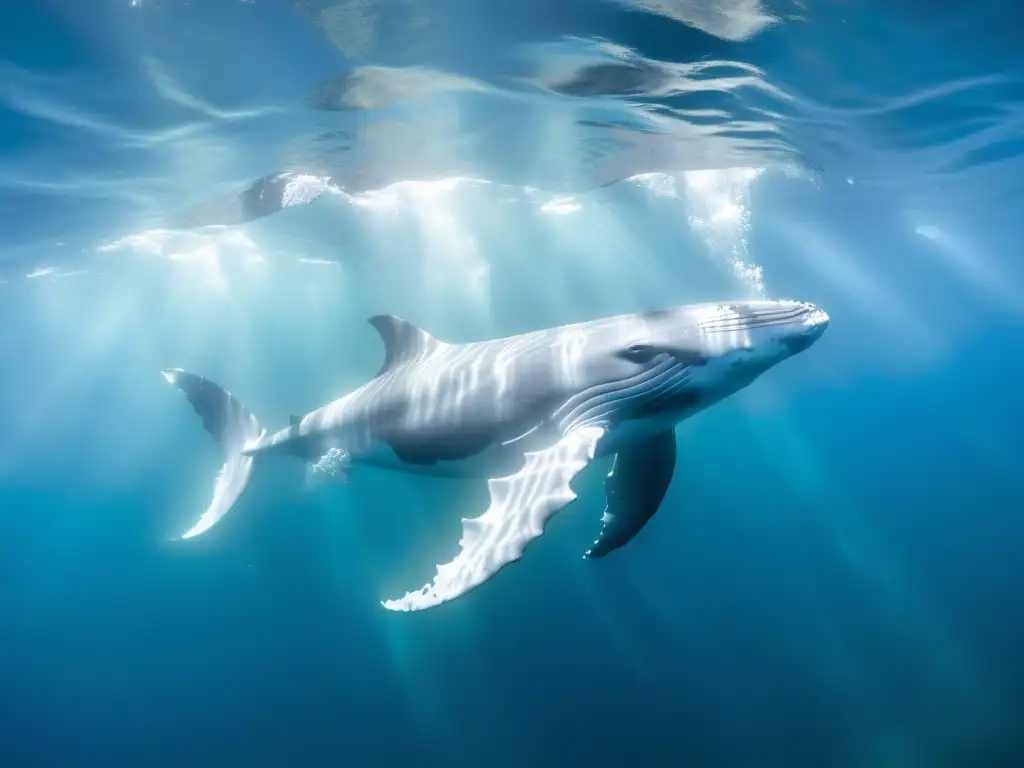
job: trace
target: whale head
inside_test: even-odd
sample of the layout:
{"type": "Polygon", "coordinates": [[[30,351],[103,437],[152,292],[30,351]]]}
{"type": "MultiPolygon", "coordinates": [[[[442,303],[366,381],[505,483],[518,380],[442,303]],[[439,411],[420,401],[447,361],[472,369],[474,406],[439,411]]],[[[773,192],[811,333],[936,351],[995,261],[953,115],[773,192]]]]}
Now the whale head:
{"type": "Polygon", "coordinates": [[[766,371],[785,360],[808,349],[822,336],[829,323],[829,317],[822,309],[808,302],[760,300],[756,301],[692,305],[642,314],[647,337],[623,350],[622,356],[640,366],[669,365],[676,373],[671,393],[656,394],[645,403],[644,411],[664,409],[697,410],[732,394],[750,384],[766,371]]]}
{"type": "Polygon", "coordinates": [[[594,327],[583,363],[587,371],[587,385],[563,413],[570,423],[600,419],[617,422],[635,420],[678,421],[746,387],[767,370],[814,345],[829,325],[829,315],[813,304],[795,301],[760,300],[756,301],[687,305],[613,318],[611,322],[594,327]]]}
{"type": "Polygon", "coordinates": [[[829,316],[814,304],[794,301],[760,300],[742,302],[691,305],[641,314],[644,337],[622,351],[621,356],[639,363],[652,362],[660,356],[696,368],[706,369],[704,379],[719,379],[719,385],[728,386],[726,379],[748,382],[773,366],[807,349],[822,336],[829,323],[829,316]]]}

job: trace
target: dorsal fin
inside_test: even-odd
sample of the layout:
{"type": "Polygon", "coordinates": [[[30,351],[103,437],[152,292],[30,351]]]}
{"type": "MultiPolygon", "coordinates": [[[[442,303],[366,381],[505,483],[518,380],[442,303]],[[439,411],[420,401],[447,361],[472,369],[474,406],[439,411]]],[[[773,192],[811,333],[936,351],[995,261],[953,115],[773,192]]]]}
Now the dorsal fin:
{"type": "Polygon", "coordinates": [[[403,319],[389,315],[377,315],[369,318],[369,322],[377,329],[385,346],[385,360],[378,376],[401,364],[427,355],[440,346],[440,342],[424,330],[403,319]]]}
{"type": "Polygon", "coordinates": [[[289,417],[290,426],[295,427],[299,426],[301,422],[303,417],[299,415],[295,414],[291,414],[289,417]]]}

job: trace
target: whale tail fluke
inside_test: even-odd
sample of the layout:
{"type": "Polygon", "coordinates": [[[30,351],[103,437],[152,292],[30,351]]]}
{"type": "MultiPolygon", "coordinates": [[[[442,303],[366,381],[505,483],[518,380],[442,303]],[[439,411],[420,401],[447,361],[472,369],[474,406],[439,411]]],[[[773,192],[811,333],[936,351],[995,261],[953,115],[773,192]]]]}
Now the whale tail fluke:
{"type": "Polygon", "coordinates": [[[252,473],[254,458],[243,453],[247,446],[261,437],[264,431],[255,416],[235,397],[210,380],[180,369],[166,369],[161,372],[166,380],[182,391],[202,421],[204,427],[218,443],[224,453],[225,461],[217,478],[211,503],[200,518],[181,538],[191,538],[207,531],[228,512],[244,492],[252,473]]]}

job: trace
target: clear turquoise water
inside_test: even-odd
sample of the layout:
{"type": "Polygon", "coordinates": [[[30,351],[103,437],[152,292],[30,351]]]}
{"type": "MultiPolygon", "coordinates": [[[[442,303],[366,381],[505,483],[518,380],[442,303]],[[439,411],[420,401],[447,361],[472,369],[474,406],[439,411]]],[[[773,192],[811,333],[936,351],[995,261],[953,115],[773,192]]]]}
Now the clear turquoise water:
{"type": "Polygon", "coordinates": [[[280,2],[104,0],[89,4],[21,3],[0,26],[0,522],[0,764],[7,766],[403,765],[1016,766],[1022,759],[1022,463],[1021,15],[1007,3],[813,2],[767,5],[751,16],[753,4],[602,2],[280,2]],[[827,308],[833,323],[821,343],[678,430],[680,464],[662,511],[631,545],[600,563],[582,561],[604,504],[597,470],[523,560],[468,597],[431,612],[391,615],[378,602],[422,583],[458,546],[459,518],[483,511],[483,485],[356,471],[347,485],[302,494],[302,469],[284,464],[258,477],[245,501],[205,537],[175,542],[205,503],[218,463],[215,447],[158,371],[172,365],[199,371],[233,390],[272,427],[364,382],[378,370],[383,350],[365,318],[381,312],[405,315],[440,337],[467,341],[660,305],[761,295],[807,299],[827,308]]]}

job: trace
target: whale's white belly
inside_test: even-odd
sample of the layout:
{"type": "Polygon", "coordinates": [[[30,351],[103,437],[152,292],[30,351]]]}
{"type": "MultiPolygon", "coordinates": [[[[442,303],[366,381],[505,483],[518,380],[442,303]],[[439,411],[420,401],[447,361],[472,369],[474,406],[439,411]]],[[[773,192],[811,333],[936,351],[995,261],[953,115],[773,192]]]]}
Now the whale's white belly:
{"type": "MultiPolygon", "coordinates": [[[[463,459],[455,460],[440,460],[429,465],[404,462],[386,442],[376,441],[353,459],[353,463],[415,474],[443,477],[494,478],[512,474],[523,466],[525,453],[544,449],[557,439],[550,428],[537,428],[509,442],[491,444],[485,450],[463,459]]],[[[598,457],[611,455],[647,441],[675,425],[675,419],[660,416],[624,422],[608,433],[595,450],[598,457]]]]}
{"type": "Polygon", "coordinates": [[[522,468],[525,452],[545,449],[555,438],[550,429],[536,428],[510,441],[490,444],[483,450],[466,458],[455,460],[441,460],[428,464],[410,463],[402,460],[387,442],[376,441],[361,453],[353,457],[353,463],[362,464],[415,474],[443,477],[494,478],[511,474],[522,468]]]}

